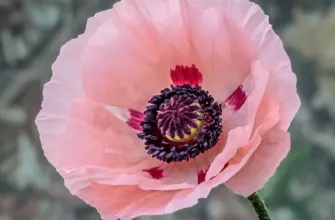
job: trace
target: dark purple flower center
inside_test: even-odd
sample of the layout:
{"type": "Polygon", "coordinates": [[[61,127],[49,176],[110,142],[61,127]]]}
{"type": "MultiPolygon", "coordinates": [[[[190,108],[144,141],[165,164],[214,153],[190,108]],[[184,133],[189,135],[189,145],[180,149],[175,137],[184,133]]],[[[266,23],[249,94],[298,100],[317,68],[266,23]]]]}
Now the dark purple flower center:
{"type": "Polygon", "coordinates": [[[171,99],[166,99],[164,103],[162,103],[159,109],[157,117],[158,127],[163,135],[172,141],[183,142],[191,140],[201,128],[203,123],[202,124],[203,116],[203,111],[200,104],[196,101],[186,95],[179,96],[175,95],[170,98],[171,99]]]}
{"type": "Polygon", "coordinates": [[[221,121],[222,108],[220,104],[214,101],[207,91],[204,91],[200,86],[180,85],[162,90],[160,94],[155,96],[150,100],[146,110],[144,120],[141,122],[142,130],[138,137],[145,140],[146,150],[153,157],[159,159],[168,163],[188,160],[212,148],[217,142],[222,130],[221,121]]]}

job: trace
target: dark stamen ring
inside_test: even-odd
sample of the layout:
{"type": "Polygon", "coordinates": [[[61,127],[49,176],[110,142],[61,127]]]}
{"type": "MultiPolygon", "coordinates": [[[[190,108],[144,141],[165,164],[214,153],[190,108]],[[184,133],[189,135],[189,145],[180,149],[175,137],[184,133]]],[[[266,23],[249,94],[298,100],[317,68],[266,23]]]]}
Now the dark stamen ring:
{"type": "Polygon", "coordinates": [[[214,98],[210,96],[208,92],[203,90],[200,86],[191,87],[190,85],[182,85],[180,86],[172,86],[161,91],[161,94],[155,96],[150,100],[145,112],[145,117],[141,124],[143,131],[137,136],[145,141],[147,153],[153,157],[169,163],[174,162],[186,161],[212,148],[217,142],[222,131],[221,118],[222,111],[220,103],[214,102],[214,98]]]}

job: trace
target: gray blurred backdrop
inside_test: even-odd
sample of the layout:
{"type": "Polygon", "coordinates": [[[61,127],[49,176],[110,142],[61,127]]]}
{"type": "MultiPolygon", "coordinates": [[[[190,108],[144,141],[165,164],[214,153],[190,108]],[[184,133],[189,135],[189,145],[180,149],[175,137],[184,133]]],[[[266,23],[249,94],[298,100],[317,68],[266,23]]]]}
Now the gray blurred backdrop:
{"type": "MultiPolygon", "coordinates": [[[[63,181],[43,156],[34,123],[34,119],[40,107],[42,86],[51,76],[50,66],[55,59],[62,44],[83,31],[87,18],[97,12],[111,7],[115,1],[111,0],[0,0],[0,220],[99,220],[96,211],[69,194],[63,185],[63,181]]],[[[302,108],[291,129],[293,136],[293,148],[288,157],[275,175],[261,192],[270,208],[274,220],[335,220],[335,43],[335,0],[259,0],[258,2],[267,13],[274,27],[283,40],[292,61],[294,70],[298,76],[298,85],[303,104],[302,108]]],[[[227,220],[255,220],[254,214],[245,199],[235,196],[223,187],[219,187],[212,192],[209,199],[203,200],[195,207],[181,211],[175,214],[162,217],[144,217],[140,219],[227,220]]]]}

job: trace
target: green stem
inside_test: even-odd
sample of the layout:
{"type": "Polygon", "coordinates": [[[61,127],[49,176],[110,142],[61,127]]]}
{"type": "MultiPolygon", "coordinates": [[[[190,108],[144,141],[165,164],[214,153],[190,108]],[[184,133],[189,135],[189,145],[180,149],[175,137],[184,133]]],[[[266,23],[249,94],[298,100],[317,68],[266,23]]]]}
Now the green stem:
{"type": "Polygon", "coordinates": [[[255,192],[255,193],[248,197],[249,202],[250,202],[254,209],[257,214],[259,220],[271,220],[269,213],[266,207],[264,202],[261,198],[257,192],[255,192]]]}

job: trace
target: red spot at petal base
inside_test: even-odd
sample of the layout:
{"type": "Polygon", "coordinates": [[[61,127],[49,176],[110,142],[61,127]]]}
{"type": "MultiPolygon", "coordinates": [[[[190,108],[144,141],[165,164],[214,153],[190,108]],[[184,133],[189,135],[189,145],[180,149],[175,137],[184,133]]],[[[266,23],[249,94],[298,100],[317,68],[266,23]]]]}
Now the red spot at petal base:
{"type": "Polygon", "coordinates": [[[208,169],[203,169],[205,170],[200,170],[198,173],[198,184],[200,184],[204,182],[206,178],[206,175],[208,171],[208,169]]]}
{"type": "Polygon", "coordinates": [[[170,75],[174,85],[181,85],[188,84],[192,86],[198,85],[200,86],[201,85],[203,81],[203,77],[202,74],[195,65],[190,66],[192,67],[187,66],[183,66],[177,65],[175,69],[171,71],[170,75]]]}
{"type": "Polygon", "coordinates": [[[154,167],[149,169],[145,169],[142,171],[147,172],[151,175],[151,177],[155,179],[159,179],[163,178],[163,169],[162,169],[159,167],[154,167]]]}
{"type": "Polygon", "coordinates": [[[247,96],[242,86],[240,86],[226,99],[227,100],[223,103],[227,106],[231,107],[234,111],[238,111],[243,105],[246,101],[247,100],[247,96]]]}
{"type": "Polygon", "coordinates": [[[224,171],[229,165],[228,161],[224,166],[220,172],[220,173],[224,171]]]}
{"type": "Polygon", "coordinates": [[[127,122],[128,125],[134,129],[141,131],[142,131],[142,126],[140,124],[143,120],[145,117],[146,116],[142,113],[134,110],[129,109],[130,117],[127,122]]]}

